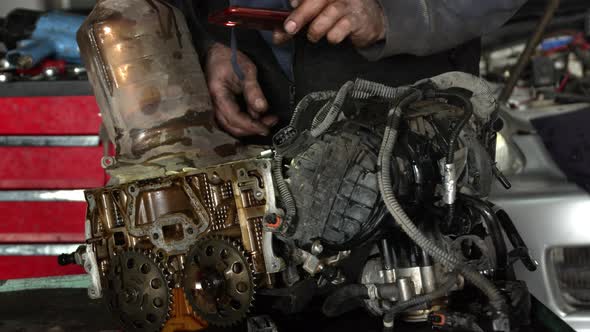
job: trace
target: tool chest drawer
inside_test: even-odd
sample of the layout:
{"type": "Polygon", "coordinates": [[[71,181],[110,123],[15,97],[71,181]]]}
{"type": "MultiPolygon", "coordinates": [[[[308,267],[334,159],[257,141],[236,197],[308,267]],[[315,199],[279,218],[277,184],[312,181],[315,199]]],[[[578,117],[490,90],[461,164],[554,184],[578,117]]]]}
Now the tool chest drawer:
{"type": "Polygon", "coordinates": [[[0,85],[0,217],[0,280],[84,273],[81,267],[75,266],[60,267],[57,263],[57,254],[74,251],[78,244],[84,242],[84,225],[86,205],[84,201],[83,189],[104,186],[107,177],[99,163],[104,153],[99,138],[101,119],[96,101],[89,91],[87,81],[74,82],[36,82],[0,85]]]}

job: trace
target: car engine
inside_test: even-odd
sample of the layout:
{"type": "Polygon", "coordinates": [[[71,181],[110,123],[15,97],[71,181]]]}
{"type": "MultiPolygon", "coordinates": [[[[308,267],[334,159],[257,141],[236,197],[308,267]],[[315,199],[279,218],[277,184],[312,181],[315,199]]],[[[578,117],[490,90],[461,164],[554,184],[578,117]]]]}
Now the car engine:
{"type": "Polygon", "coordinates": [[[202,73],[194,72],[194,88],[185,85],[186,68],[168,60],[199,62],[187,39],[163,36],[151,19],[130,23],[129,15],[172,15],[179,35],[188,33],[181,13],[163,3],[131,1],[127,10],[108,0],[102,1],[79,33],[79,41],[111,141],[117,146],[117,156],[102,159],[112,177],[109,186],[87,191],[86,244],[72,255],[60,258],[83,265],[92,278],[89,297],[102,298],[127,331],[172,331],[180,316],[190,317],[195,325],[229,327],[243,322],[253,311],[288,314],[304,311],[310,301],[323,301],[322,312],[331,318],[361,307],[381,321],[385,331],[394,331],[394,321],[430,322],[435,329],[451,331],[514,331],[527,324],[528,296],[525,285],[513,278],[510,265],[520,258],[530,270],[537,268],[507,214],[486,199],[495,178],[510,187],[494,164],[495,133],[502,125],[495,115],[497,104],[485,81],[457,71],[396,88],[358,79],[345,83],[339,91],[320,91],[304,97],[297,106],[290,124],[273,137],[273,146],[241,158],[240,145],[208,123],[206,102],[193,109],[192,98],[202,93],[202,73]],[[164,54],[132,57],[133,52],[147,51],[138,38],[165,38],[168,47],[158,46],[164,54]],[[159,89],[158,70],[168,72],[166,86],[159,89]],[[150,58],[150,72],[132,63],[150,58]],[[264,297],[269,305],[260,308],[253,300],[264,297]],[[140,100],[139,107],[131,107],[133,98],[140,100]],[[159,114],[159,108],[176,110],[159,114]],[[145,29],[141,35],[128,30],[145,29]],[[510,253],[504,235],[512,243],[510,253]],[[148,119],[157,126],[146,125],[148,119]]]}

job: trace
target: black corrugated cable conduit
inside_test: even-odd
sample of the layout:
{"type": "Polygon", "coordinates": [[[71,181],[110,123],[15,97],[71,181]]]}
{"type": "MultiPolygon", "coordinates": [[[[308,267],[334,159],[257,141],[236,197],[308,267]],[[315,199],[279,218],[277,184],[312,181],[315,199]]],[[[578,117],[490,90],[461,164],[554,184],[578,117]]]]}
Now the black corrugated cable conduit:
{"type": "MultiPolygon", "coordinates": [[[[298,130],[300,120],[302,115],[313,102],[325,101],[330,105],[325,107],[328,111],[321,121],[316,121],[314,125],[311,129],[314,137],[321,136],[337,119],[343,104],[347,96],[350,95],[354,98],[361,99],[376,97],[387,99],[393,99],[402,91],[406,91],[408,88],[394,88],[384,85],[359,79],[354,82],[348,81],[338,92],[330,91],[326,91],[314,92],[307,95],[299,102],[295,109],[287,130],[298,130]]],[[[296,204],[292,196],[288,186],[283,176],[282,170],[284,157],[279,152],[275,151],[275,156],[273,162],[272,171],[285,212],[282,229],[286,230],[291,227],[296,217],[296,204]]],[[[273,139],[276,146],[280,132],[273,139]]]]}
{"type": "Polygon", "coordinates": [[[273,160],[272,169],[273,178],[280,196],[283,207],[285,210],[285,215],[281,223],[280,229],[284,232],[292,231],[292,225],[296,216],[296,203],[284,178],[282,169],[283,165],[283,158],[280,154],[276,153],[273,160]]]}

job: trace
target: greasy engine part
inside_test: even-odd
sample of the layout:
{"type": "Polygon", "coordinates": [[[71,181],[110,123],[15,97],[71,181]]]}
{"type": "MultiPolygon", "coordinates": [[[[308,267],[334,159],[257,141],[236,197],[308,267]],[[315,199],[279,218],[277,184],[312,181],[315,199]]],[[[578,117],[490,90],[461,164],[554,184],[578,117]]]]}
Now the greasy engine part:
{"type": "Polygon", "coordinates": [[[108,287],[105,293],[105,300],[109,308],[125,328],[126,331],[156,331],[161,329],[169,317],[169,312],[172,301],[172,293],[169,285],[170,281],[168,272],[161,262],[157,261],[156,256],[150,252],[143,252],[137,249],[129,249],[114,254],[109,271],[106,277],[108,281],[108,287]]]}
{"type": "MultiPolygon", "coordinates": [[[[375,261],[367,270],[376,270],[375,277],[365,276],[363,286],[345,295],[353,298],[370,300],[373,312],[384,316],[384,326],[389,329],[399,313],[407,321],[427,321],[429,312],[438,308],[432,305],[454,288],[453,273],[459,273],[488,299],[490,305],[486,312],[477,312],[478,317],[489,317],[488,322],[494,331],[510,331],[509,307],[494,283],[495,278],[501,279],[507,267],[506,252],[497,216],[488,217],[479,207],[485,205],[493,176],[493,164],[485,140],[490,134],[489,122],[497,104],[485,82],[466,74],[449,73],[419,83],[412,87],[390,88],[374,83],[359,81],[352,87],[347,83],[336,93],[324,92],[329,100],[314,98],[322,105],[308,108],[320,110],[308,128],[293,125],[279,133],[277,151],[293,156],[285,159],[289,167],[286,178],[290,191],[281,191],[297,204],[297,212],[288,230],[286,245],[301,248],[292,251],[291,262],[298,262],[310,276],[319,275],[330,283],[342,283],[334,270],[346,266],[346,261],[332,266],[322,263],[322,258],[340,251],[366,245],[380,239],[392,239],[381,251],[382,259],[375,261]],[[397,286],[399,298],[381,298],[376,286],[385,284],[397,286]],[[379,213],[384,201],[403,233],[391,228],[390,219],[379,213]],[[458,192],[482,203],[475,207],[457,196],[458,192]],[[380,199],[375,199],[375,173],[378,173],[380,199]],[[381,146],[366,144],[372,139],[382,140],[381,146]],[[313,253],[318,241],[325,250],[313,253]],[[348,99],[348,109],[341,108],[348,99]],[[449,286],[440,280],[449,280],[449,286]]],[[[340,292],[327,299],[326,314],[342,311],[336,308],[348,301],[340,292]]],[[[473,294],[469,301],[480,302],[479,295],[473,294]]],[[[305,117],[305,109],[300,109],[295,116],[305,117]]]]}
{"type": "Polygon", "coordinates": [[[498,213],[486,202],[494,172],[489,138],[494,136],[491,120],[498,106],[487,83],[465,73],[447,73],[398,89],[362,80],[348,82],[338,91],[315,92],[303,98],[295,110],[291,124],[273,138],[274,148],[265,153],[240,146],[235,139],[219,130],[214,123],[205,80],[184,19],[178,10],[162,0],[100,0],[78,32],[78,42],[110,141],[116,146],[116,156],[102,159],[112,177],[110,186],[87,191],[86,244],[63,262],[78,262],[91,276],[90,298],[104,297],[126,330],[171,330],[178,326],[170,317],[171,301],[185,294],[190,306],[173,306],[175,316],[195,317],[194,326],[239,324],[247,316],[256,294],[271,297],[269,311],[275,306],[293,311],[304,310],[317,294],[328,296],[322,309],[330,317],[362,304],[382,319],[385,329],[392,330],[395,318],[425,322],[431,313],[442,310],[475,317],[478,325],[494,331],[508,331],[520,321],[508,318],[509,307],[496,284],[504,282],[510,268],[498,213]],[[454,305],[447,295],[461,294],[463,307],[454,305]],[[485,306],[467,305],[485,302],[485,306]]]}
{"type": "Polygon", "coordinates": [[[105,161],[106,166],[119,168],[111,172],[122,177],[122,181],[144,177],[149,173],[163,175],[163,170],[179,170],[185,167],[203,167],[237,159],[240,147],[236,139],[218,129],[213,118],[207,86],[184,18],[180,11],[162,0],[100,0],[79,30],[77,39],[110,141],[116,146],[116,156],[105,161]],[[144,166],[138,170],[123,167],[140,164],[144,166]]]}
{"type": "MultiPolygon", "coordinates": [[[[478,113],[481,117],[465,126],[466,111],[454,96],[465,92],[459,90],[431,94],[448,98],[432,98],[408,105],[399,125],[400,144],[396,146],[390,171],[395,180],[395,192],[411,215],[419,219],[422,228],[434,233],[432,221],[438,221],[437,242],[453,255],[464,254],[457,246],[474,243],[475,249],[466,248],[466,257],[460,256],[462,261],[477,262],[482,271],[493,271],[497,266],[493,264],[495,248],[480,216],[463,216],[467,212],[460,203],[450,221],[446,215],[446,202],[439,201],[449,186],[454,190],[459,187],[478,197],[486,197],[492,178],[491,161],[477,137],[486,114],[478,113]],[[445,176],[443,166],[451,164],[456,170],[450,179],[445,176]],[[476,250],[483,252],[478,256],[469,252],[476,250]],[[452,151],[448,158],[450,146],[455,146],[452,151]]],[[[385,108],[390,106],[385,102],[379,110],[378,101],[372,100],[367,107],[363,107],[347,115],[357,121],[337,123],[292,159],[287,173],[293,198],[298,204],[296,225],[291,237],[297,246],[310,250],[317,240],[327,249],[336,250],[353,249],[383,235],[385,214],[377,183],[379,142],[383,137],[375,134],[383,131],[385,108]]],[[[407,239],[398,239],[386,244],[381,253],[393,251],[392,255],[400,265],[385,262],[381,259],[369,260],[361,277],[364,285],[393,283],[398,286],[402,301],[434,291],[443,271],[440,265],[434,266],[431,258],[407,239]]],[[[374,297],[366,302],[371,312],[380,316],[387,311],[388,300],[374,297]]],[[[403,318],[409,321],[426,321],[431,308],[420,308],[406,312],[403,318]]]]}
{"type": "Polygon", "coordinates": [[[173,300],[170,317],[166,322],[162,332],[191,331],[198,331],[207,328],[207,322],[198,317],[194,312],[191,306],[185,296],[185,291],[179,287],[172,290],[173,300]]]}
{"type": "Polygon", "coordinates": [[[88,241],[97,253],[98,265],[102,266],[118,248],[134,248],[151,249],[161,258],[173,259],[178,255],[185,255],[195,242],[205,234],[223,235],[240,240],[251,259],[256,273],[263,273],[267,270],[266,261],[279,264],[272,255],[272,247],[263,249],[265,235],[269,232],[263,229],[262,220],[266,213],[272,211],[276,212],[275,195],[270,172],[270,160],[254,159],[215,166],[201,170],[196,170],[160,178],[144,180],[87,191],[88,209],[87,213],[88,225],[87,233],[88,241]]]}
{"type": "Polygon", "coordinates": [[[367,129],[351,123],[341,129],[326,133],[322,139],[318,140],[307,149],[292,160],[287,176],[292,184],[290,188],[297,204],[298,224],[294,233],[291,237],[300,247],[311,248],[312,242],[320,236],[323,245],[334,248],[344,248],[362,244],[363,238],[359,239],[357,235],[369,228],[377,229],[370,223],[377,223],[383,218],[384,210],[378,208],[380,197],[377,183],[376,152],[379,142],[379,136],[369,134],[367,129]],[[334,206],[337,208],[325,208],[334,206]]]}
{"type": "Polygon", "coordinates": [[[250,309],[254,299],[255,285],[252,266],[247,255],[243,250],[239,242],[219,237],[207,237],[197,241],[186,257],[183,283],[186,296],[197,314],[210,323],[217,326],[232,326],[242,321],[250,309]]]}
{"type": "MultiPolygon", "coordinates": [[[[86,196],[88,204],[86,230],[87,240],[86,251],[81,251],[76,262],[85,266],[93,281],[91,297],[98,298],[104,294],[110,302],[111,294],[121,294],[121,284],[125,284],[125,274],[118,274],[118,265],[127,268],[121,255],[143,255],[137,251],[153,253],[164,270],[170,273],[170,288],[184,287],[185,276],[193,277],[192,287],[204,275],[198,274],[185,274],[183,270],[195,268],[195,258],[199,257],[198,246],[209,241],[223,248],[223,253],[231,253],[230,258],[235,259],[236,255],[244,259],[242,275],[248,277],[246,293],[241,282],[235,288],[239,294],[250,294],[239,313],[231,322],[236,322],[243,318],[249,307],[254,288],[253,281],[254,276],[261,277],[260,286],[272,287],[272,280],[266,277],[268,272],[277,271],[284,266],[283,260],[273,253],[272,234],[263,227],[263,218],[268,213],[278,214],[271,174],[271,163],[269,159],[262,158],[241,161],[188,171],[164,177],[144,180],[87,191],[86,196]],[[218,240],[210,237],[223,237],[223,241],[218,240]],[[230,246],[239,243],[233,250],[230,246]]],[[[225,323],[213,315],[204,315],[208,323],[222,325],[225,323]]],[[[115,314],[118,318],[127,307],[113,307],[115,314]]],[[[198,313],[206,313],[201,301],[194,307],[198,313]]],[[[208,265],[204,267],[208,271],[217,267],[208,265]]],[[[169,289],[167,282],[161,286],[169,289]]],[[[189,296],[189,301],[194,304],[194,299],[189,296]]],[[[160,315],[156,321],[161,326],[160,315]]],[[[193,294],[192,290],[188,290],[186,295],[193,294]]],[[[130,330],[133,325],[124,324],[130,330]]],[[[135,319],[135,308],[131,317],[135,319]]],[[[232,278],[226,284],[231,286],[232,278]]],[[[141,312],[145,316],[150,312],[141,312]]],[[[241,274],[233,271],[235,276],[241,274]]]]}

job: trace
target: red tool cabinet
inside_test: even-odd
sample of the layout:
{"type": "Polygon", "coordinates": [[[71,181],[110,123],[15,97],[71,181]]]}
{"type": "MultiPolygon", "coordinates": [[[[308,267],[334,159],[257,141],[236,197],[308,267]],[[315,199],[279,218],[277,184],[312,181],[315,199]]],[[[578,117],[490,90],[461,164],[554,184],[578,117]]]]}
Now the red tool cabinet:
{"type": "Polygon", "coordinates": [[[104,151],[99,144],[98,134],[101,121],[98,108],[87,82],[23,82],[0,85],[0,280],[84,273],[79,266],[60,267],[55,257],[62,251],[67,251],[84,241],[85,204],[82,189],[103,186],[106,180],[104,171],[99,164],[104,151]]]}

